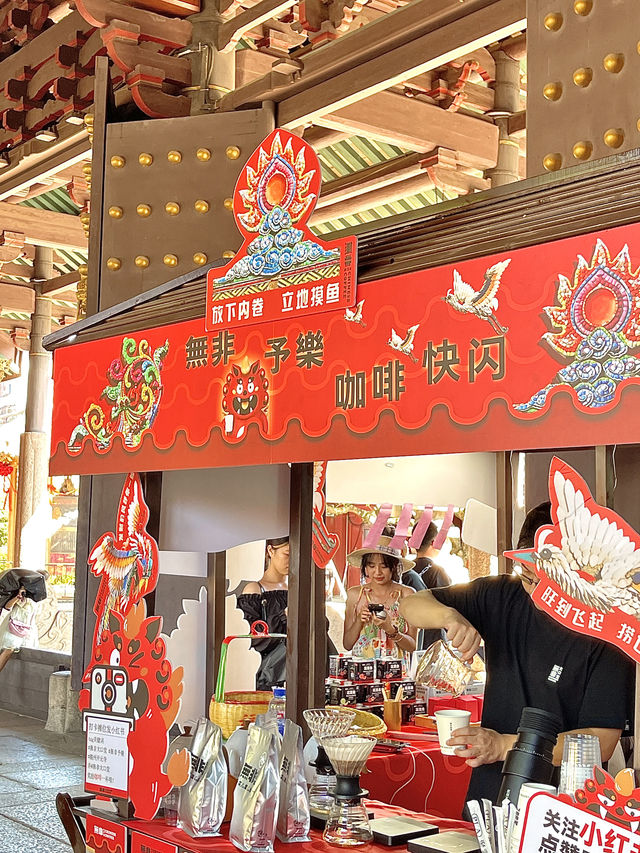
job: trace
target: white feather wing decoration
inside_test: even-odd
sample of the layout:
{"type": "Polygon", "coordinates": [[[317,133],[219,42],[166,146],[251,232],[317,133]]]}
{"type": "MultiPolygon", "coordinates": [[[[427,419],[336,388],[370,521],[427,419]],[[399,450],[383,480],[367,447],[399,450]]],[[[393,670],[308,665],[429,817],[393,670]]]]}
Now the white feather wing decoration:
{"type": "Polygon", "coordinates": [[[592,513],[585,504],[585,495],[557,469],[554,474],[553,483],[557,504],[557,514],[562,540],[562,551],[565,573],[564,584],[556,577],[557,582],[572,595],[587,604],[605,612],[616,606],[630,613],[640,613],[640,597],[631,585],[633,575],[640,567],[640,551],[616,523],[597,513],[592,513]],[[594,575],[594,582],[590,583],[577,575],[578,570],[594,575]]]}

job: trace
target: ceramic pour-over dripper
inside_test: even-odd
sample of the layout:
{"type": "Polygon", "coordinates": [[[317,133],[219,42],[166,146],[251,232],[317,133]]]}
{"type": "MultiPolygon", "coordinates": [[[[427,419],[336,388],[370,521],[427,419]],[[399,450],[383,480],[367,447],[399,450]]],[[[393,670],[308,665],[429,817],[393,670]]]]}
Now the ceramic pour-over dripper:
{"type": "Polygon", "coordinates": [[[309,799],[312,812],[321,817],[328,815],[334,801],[333,792],[335,785],[334,771],[323,745],[324,738],[331,736],[345,736],[350,729],[356,716],[353,710],[346,708],[317,708],[303,711],[305,720],[318,744],[318,751],[314,766],[316,773],[317,781],[309,787],[309,799]]]}
{"type": "Polygon", "coordinates": [[[324,839],[332,844],[349,847],[365,844],[373,840],[366,810],[362,803],[362,797],[368,793],[360,788],[360,775],[364,769],[368,758],[376,742],[376,738],[368,736],[348,736],[342,737],[328,736],[323,741],[328,756],[336,773],[336,783],[333,795],[334,801],[330,811],[323,835],[324,839]]]}
{"type": "Polygon", "coordinates": [[[359,777],[364,769],[367,760],[376,742],[376,738],[369,736],[352,735],[343,737],[329,736],[323,739],[323,745],[337,776],[348,778],[359,777]]]}

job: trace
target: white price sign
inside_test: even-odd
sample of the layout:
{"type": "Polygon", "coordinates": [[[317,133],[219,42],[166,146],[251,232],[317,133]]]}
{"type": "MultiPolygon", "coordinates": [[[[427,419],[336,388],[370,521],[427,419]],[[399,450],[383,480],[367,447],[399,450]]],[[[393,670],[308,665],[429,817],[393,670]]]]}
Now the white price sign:
{"type": "Polygon", "coordinates": [[[132,720],[124,718],[85,714],[86,744],[85,783],[86,790],[126,798],[128,794],[129,752],[127,744],[127,738],[132,726],[132,720]]]}
{"type": "Polygon", "coordinates": [[[632,828],[638,829],[638,822],[629,816],[628,826],[602,818],[595,813],[587,812],[571,804],[563,802],[545,793],[539,793],[530,798],[527,805],[519,853],[640,853],[640,836],[632,828]]]}

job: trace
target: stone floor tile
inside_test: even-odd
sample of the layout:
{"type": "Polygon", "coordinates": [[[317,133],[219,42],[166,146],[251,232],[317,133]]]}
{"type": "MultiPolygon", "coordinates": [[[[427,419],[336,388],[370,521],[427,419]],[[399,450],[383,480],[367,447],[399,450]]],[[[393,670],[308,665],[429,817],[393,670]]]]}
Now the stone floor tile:
{"type": "Polygon", "coordinates": [[[0,853],[70,853],[71,848],[68,842],[62,842],[8,819],[0,818],[0,853]]]}
{"type": "Polygon", "coordinates": [[[38,831],[66,843],[68,839],[57,812],[54,799],[49,798],[44,802],[26,804],[22,803],[9,807],[0,807],[0,815],[6,817],[15,822],[31,827],[36,827],[38,831]]]}
{"type": "Polygon", "coordinates": [[[18,781],[0,776],[0,794],[19,792],[24,792],[30,790],[30,786],[24,784],[18,781]]]}
{"type": "Polygon", "coordinates": [[[22,784],[36,788],[51,788],[57,785],[61,789],[66,786],[81,784],[84,780],[84,767],[78,766],[65,765],[60,767],[37,769],[25,771],[20,768],[16,768],[11,771],[6,770],[0,773],[0,785],[4,779],[17,781],[22,784]]]}

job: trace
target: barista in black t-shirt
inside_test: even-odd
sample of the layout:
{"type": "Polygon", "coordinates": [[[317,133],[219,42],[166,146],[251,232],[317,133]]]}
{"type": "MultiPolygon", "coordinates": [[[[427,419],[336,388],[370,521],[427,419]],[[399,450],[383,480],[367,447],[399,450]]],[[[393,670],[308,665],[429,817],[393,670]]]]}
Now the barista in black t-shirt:
{"type": "MultiPolygon", "coordinates": [[[[537,609],[529,597],[538,581],[530,567],[521,566],[521,577],[503,576],[482,578],[468,584],[418,593],[401,605],[401,612],[412,625],[445,629],[449,639],[467,661],[471,659],[484,638],[487,679],[481,727],[460,728],[448,743],[459,748],[458,754],[474,769],[466,799],[488,798],[495,802],[500,786],[503,761],[514,743],[522,709],[526,706],[538,707],[557,714],[563,722],[563,734],[578,731],[596,734],[600,739],[603,762],[610,758],[625,724],[633,682],[633,669],[629,659],[612,646],[568,630],[537,609]]],[[[535,530],[551,521],[548,502],[528,513],[517,548],[533,547],[535,530]]],[[[559,735],[553,762],[559,765],[562,755],[563,735],[559,735]]]]}

